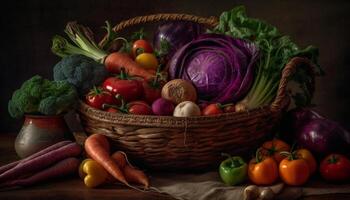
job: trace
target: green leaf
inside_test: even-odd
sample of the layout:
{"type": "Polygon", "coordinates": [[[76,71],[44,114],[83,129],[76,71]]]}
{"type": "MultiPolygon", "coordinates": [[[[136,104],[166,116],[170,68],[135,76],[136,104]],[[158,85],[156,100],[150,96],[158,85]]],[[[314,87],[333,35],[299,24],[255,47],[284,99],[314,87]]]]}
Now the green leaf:
{"type": "MultiPolygon", "coordinates": [[[[325,74],[318,63],[318,48],[311,46],[309,46],[304,49],[300,49],[287,35],[282,35],[277,28],[262,20],[248,17],[245,10],[244,6],[238,6],[229,11],[223,12],[220,17],[218,25],[210,32],[225,34],[237,38],[245,39],[254,42],[259,48],[261,56],[256,66],[256,76],[252,88],[247,95],[247,97],[241,101],[246,103],[248,109],[251,109],[269,104],[275,98],[283,69],[290,59],[296,56],[302,56],[310,59],[313,64],[317,67],[315,75],[320,75],[325,74]]],[[[299,85],[301,92],[294,95],[298,105],[304,105],[311,104],[311,100],[313,91],[311,78],[312,74],[310,73],[304,73],[298,70],[297,73],[293,78],[299,85]]]]}

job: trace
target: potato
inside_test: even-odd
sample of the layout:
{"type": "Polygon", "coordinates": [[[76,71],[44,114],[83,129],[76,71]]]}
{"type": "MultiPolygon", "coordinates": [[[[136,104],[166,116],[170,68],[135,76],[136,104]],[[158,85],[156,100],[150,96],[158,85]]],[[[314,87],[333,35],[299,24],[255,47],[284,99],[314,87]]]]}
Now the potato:
{"type": "Polygon", "coordinates": [[[180,79],[174,79],[165,84],[162,89],[161,94],[162,98],[172,101],[175,105],[185,101],[190,101],[195,102],[197,99],[197,95],[196,90],[192,84],[188,81],[180,79]]]}

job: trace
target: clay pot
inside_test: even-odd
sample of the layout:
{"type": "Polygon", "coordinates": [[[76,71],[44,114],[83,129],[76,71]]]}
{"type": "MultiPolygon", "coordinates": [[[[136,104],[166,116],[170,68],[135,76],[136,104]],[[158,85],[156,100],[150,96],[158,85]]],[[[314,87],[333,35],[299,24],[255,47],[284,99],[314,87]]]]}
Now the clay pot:
{"type": "Polygon", "coordinates": [[[15,149],[19,157],[23,158],[28,156],[49,146],[65,139],[70,133],[69,129],[64,119],[63,115],[55,116],[30,115],[29,115],[26,115],[24,123],[15,141],[15,149]]]}

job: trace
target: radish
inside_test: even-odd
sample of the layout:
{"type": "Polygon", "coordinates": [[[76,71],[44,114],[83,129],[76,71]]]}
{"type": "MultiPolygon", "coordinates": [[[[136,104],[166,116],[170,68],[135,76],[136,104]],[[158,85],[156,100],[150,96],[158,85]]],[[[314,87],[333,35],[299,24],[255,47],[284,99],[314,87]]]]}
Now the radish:
{"type": "Polygon", "coordinates": [[[34,173],[47,167],[57,162],[69,157],[73,157],[78,156],[81,152],[81,147],[76,143],[71,143],[54,150],[42,155],[36,157],[30,160],[28,160],[21,162],[15,167],[7,171],[0,175],[0,182],[3,182],[8,180],[11,179],[26,175],[29,173],[34,173]]]}
{"type": "Polygon", "coordinates": [[[31,176],[15,180],[11,180],[0,185],[0,187],[10,187],[23,186],[27,186],[35,184],[52,178],[59,177],[60,177],[71,174],[77,171],[79,166],[80,162],[77,158],[70,157],[60,161],[52,166],[41,171],[31,176]]]}
{"type": "Polygon", "coordinates": [[[68,144],[71,143],[72,143],[72,141],[66,140],[64,141],[62,141],[48,147],[35,153],[28,157],[21,160],[16,161],[2,166],[0,168],[0,174],[1,174],[11,168],[15,167],[18,163],[30,160],[36,157],[40,156],[58,148],[68,144]]]}

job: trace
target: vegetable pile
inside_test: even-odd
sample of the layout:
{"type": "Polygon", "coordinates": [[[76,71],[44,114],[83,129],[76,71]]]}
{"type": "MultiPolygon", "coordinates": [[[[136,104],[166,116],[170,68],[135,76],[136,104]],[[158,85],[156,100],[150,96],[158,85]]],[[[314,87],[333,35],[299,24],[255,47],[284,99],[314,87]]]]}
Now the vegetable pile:
{"type": "MultiPolygon", "coordinates": [[[[289,37],[279,33],[276,27],[257,19],[249,18],[245,13],[244,7],[236,7],[230,11],[222,12],[218,26],[208,31],[201,25],[190,22],[181,21],[167,22],[160,24],[153,35],[153,45],[145,36],[143,29],[128,38],[119,37],[117,33],[112,30],[110,24],[106,21],[107,38],[99,44],[95,42],[93,34],[90,29],[75,22],[69,22],[64,30],[70,40],[58,35],[53,38],[52,51],[57,55],[63,57],[61,62],[57,64],[54,71],[58,80],[66,80],[76,86],[79,93],[83,95],[86,103],[95,108],[107,111],[128,114],[155,115],[170,115],[180,117],[221,114],[227,112],[239,112],[265,106],[271,103],[275,97],[283,68],[292,57],[297,56],[309,58],[311,62],[317,66],[317,48],[310,46],[301,50],[289,37]],[[173,114],[178,104],[186,101],[190,101],[198,106],[201,112],[182,112],[188,114],[173,114]],[[166,111],[162,112],[160,107],[164,101],[155,101],[161,98],[169,101],[173,104],[166,103],[166,111]],[[130,112],[130,108],[136,104],[134,111],[130,112]],[[114,45],[121,48],[110,48],[114,45]]],[[[322,73],[321,68],[313,70],[300,67],[293,79],[299,83],[301,92],[297,91],[291,94],[295,99],[296,106],[310,105],[313,91],[313,76],[322,73]]]]}
{"type": "Polygon", "coordinates": [[[149,188],[149,182],[148,178],[143,171],[137,169],[130,164],[125,153],[120,151],[116,151],[111,156],[109,142],[106,137],[100,134],[93,134],[87,138],[84,145],[87,155],[92,158],[86,160],[81,163],[79,175],[84,179],[85,186],[90,187],[96,187],[105,183],[119,181],[123,183],[128,186],[132,187],[130,183],[141,185],[145,188],[149,188]],[[109,174],[112,177],[108,177],[109,174]]]}
{"type": "MultiPolygon", "coordinates": [[[[241,184],[248,180],[252,184],[265,186],[273,184],[279,180],[291,186],[300,186],[306,184],[310,178],[316,174],[331,182],[345,182],[350,180],[350,163],[348,155],[350,151],[350,133],[335,122],[322,116],[309,108],[314,90],[314,76],[324,74],[318,63],[318,49],[312,46],[301,48],[287,36],[280,33],[277,28],[261,20],[251,18],[246,15],[244,7],[237,7],[221,14],[218,26],[207,31],[205,26],[190,22],[178,21],[161,23],[153,36],[153,43],[147,38],[142,30],[127,38],[120,37],[106,21],[107,36],[102,42],[97,43],[91,30],[75,22],[68,22],[64,31],[69,39],[56,35],[52,41],[52,52],[63,58],[53,68],[53,82],[37,75],[24,82],[20,89],[16,90],[8,104],[10,116],[19,118],[26,114],[58,115],[73,110],[79,100],[83,101],[91,107],[107,112],[121,114],[183,117],[220,115],[226,113],[241,112],[270,105],[275,98],[284,67],[295,56],[309,59],[316,69],[298,67],[295,74],[291,79],[299,84],[298,90],[291,90],[289,95],[293,97],[296,108],[287,113],[280,126],[280,135],[283,140],[275,138],[265,142],[256,150],[255,157],[248,162],[238,155],[234,156],[223,154],[228,158],[219,165],[219,174],[223,182],[228,185],[241,184]]],[[[131,165],[126,154],[120,151],[112,152],[107,137],[97,133],[88,137],[83,147],[88,157],[81,163],[75,158],[81,154],[81,147],[74,143],[66,141],[51,146],[25,159],[0,167],[0,187],[25,186],[77,171],[87,187],[92,188],[106,184],[120,182],[132,188],[131,182],[149,189],[150,181],[144,172],[131,165]]],[[[265,190],[253,197],[265,198],[270,195],[269,191],[265,190]]]]}

